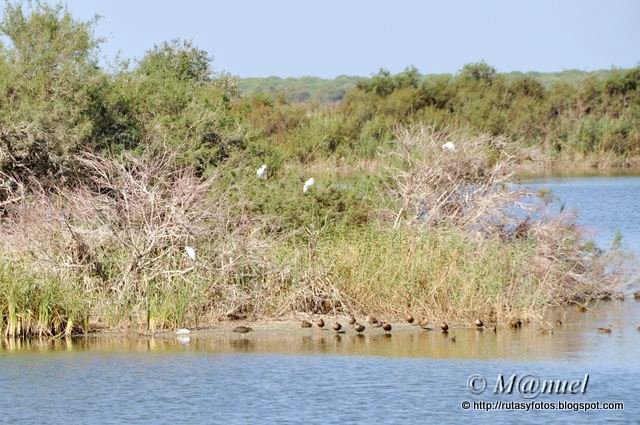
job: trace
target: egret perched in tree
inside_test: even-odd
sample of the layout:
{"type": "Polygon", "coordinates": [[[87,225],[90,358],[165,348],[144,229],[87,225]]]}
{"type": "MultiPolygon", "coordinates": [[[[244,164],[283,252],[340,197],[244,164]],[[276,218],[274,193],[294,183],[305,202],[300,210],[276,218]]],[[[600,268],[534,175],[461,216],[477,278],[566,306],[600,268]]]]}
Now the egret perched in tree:
{"type": "Polygon", "coordinates": [[[185,251],[189,258],[194,261],[196,260],[196,253],[194,248],[190,246],[185,246],[185,251]]]}
{"type": "Polygon", "coordinates": [[[305,183],[303,189],[303,193],[306,193],[315,183],[315,182],[314,178],[309,178],[305,183]]]}
{"type": "Polygon", "coordinates": [[[451,142],[446,142],[446,143],[442,145],[442,149],[446,151],[453,152],[455,152],[456,148],[454,144],[451,142]]]}
{"type": "Polygon", "coordinates": [[[268,179],[267,178],[267,165],[265,164],[263,164],[257,171],[256,173],[259,179],[264,180],[268,179]]]}

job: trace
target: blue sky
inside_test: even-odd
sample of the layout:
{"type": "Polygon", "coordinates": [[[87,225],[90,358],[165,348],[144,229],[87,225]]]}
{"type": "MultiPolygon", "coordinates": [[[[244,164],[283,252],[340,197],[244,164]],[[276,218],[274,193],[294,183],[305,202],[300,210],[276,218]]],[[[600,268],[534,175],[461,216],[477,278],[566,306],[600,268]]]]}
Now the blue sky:
{"type": "Polygon", "coordinates": [[[503,71],[553,71],[576,68],[586,70],[615,67],[630,67],[640,64],[640,1],[630,0],[584,1],[566,0],[507,1],[503,0],[470,1],[354,0],[293,1],[226,0],[222,1],[187,0],[178,1],[144,0],[129,1],[70,0],[65,2],[76,17],[85,18],[98,14],[103,15],[96,33],[108,39],[102,50],[106,61],[119,53],[126,58],[138,58],[156,43],[175,38],[190,39],[214,56],[214,67],[241,76],[296,76],[309,75],[332,77],[342,74],[368,76],[382,67],[397,72],[413,64],[423,73],[456,72],[466,63],[483,60],[503,71]]]}

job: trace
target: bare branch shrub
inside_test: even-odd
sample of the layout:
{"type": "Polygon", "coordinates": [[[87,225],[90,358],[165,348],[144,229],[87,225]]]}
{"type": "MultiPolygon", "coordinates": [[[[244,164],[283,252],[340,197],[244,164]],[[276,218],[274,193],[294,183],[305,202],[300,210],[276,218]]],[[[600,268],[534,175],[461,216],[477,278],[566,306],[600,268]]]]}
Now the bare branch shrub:
{"type": "Polygon", "coordinates": [[[126,156],[121,161],[87,154],[77,159],[86,171],[85,184],[74,188],[59,188],[52,192],[38,190],[5,208],[6,218],[0,223],[1,247],[7,260],[16,261],[28,260],[33,269],[44,275],[60,277],[67,285],[77,285],[80,281],[88,298],[92,300],[92,314],[102,317],[123,315],[154,316],[153,310],[162,312],[154,325],[160,327],[179,324],[198,315],[219,315],[225,310],[252,310],[260,298],[256,289],[270,274],[271,265],[266,258],[267,240],[261,231],[262,224],[246,215],[241,204],[229,202],[227,194],[216,187],[217,175],[202,178],[189,169],[176,167],[173,154],[146,154],[140,158],[126,156]],[[195,262],[185,254],[185,246],[193,246],[197,254],[195,262]]]}
{"type": "Polygon", "coordinates": [[[530,193],[522,189],[515,190],[509,186],[516,161],[514,156],[505,150],[505,142],[502,138],[485,135],[470,137],[446,130],[437,131],[432,127],[419,126],[415,128],[397,130],[394,149],[390,153],[390,171],[393,181],[390,192],[399,201],[400,209],[394,213],[394,227],[398,227],[402,222],[421,223],[429,226],[449,223],[465,230],[489,231],[505,225],[510,221],[509,213],[516,207],[523,208],[522,198],[530,193]],[[452,143],[456,150],[448,150],[443,147],[447,143],[452,143]]]}
{"type": "Polygon", "coordinates": [[[614,267],[608,258],[583,252],[582,234],[572,213],[552,211],[549,207],[550,199],[542,195],[512,184],[517,155],[509,152],[502,138],[488,135],[469,137],[446,129],[438,131],[431,127],[421,127],[397,130],[395,146],[389,154],[391,182],[389,189],[398,206],[392,216],[394,229],[404,225],[411,227],[449,227],[477,240],[478,244],[497,238],[507,243],[527,242],[535,251],[529,258],[527,270],[520,271],[525,276],[533,276],[539,283],[536,289],[545,295],[539,298],[548,302],[584,298],[587,293],[598,299],[604,289],[617,288],[622,274],[619,265],[614,267]],[[454,149],[445,149],[444,143],[453,143],[454,149]]]}

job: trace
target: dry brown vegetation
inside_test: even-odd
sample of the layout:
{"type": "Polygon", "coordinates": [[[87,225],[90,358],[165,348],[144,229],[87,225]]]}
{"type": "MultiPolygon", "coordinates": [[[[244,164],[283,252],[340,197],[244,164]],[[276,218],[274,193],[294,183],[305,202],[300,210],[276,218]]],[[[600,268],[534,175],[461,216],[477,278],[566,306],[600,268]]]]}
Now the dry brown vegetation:
{"type": "Polygon", "coordinates": [[[55,334],[89,330],[100,326],[157,329],[215,323],[216,319],[286,315],[296,311],[312,313],[373,312],[394,316],[409,310],[432,319],[467,320],[479,314],[500,321],[537,314],[547,306],[598,296],[604,290],[612,290],[620,276],[602,256],[583,252],[580,233],[571,216],[547,213],[547,202],[538,195],[508,186],[514,162],[502,148],[501,140],[487,136],[470,138],[425,127],[398,130],[393,148],[381,156],[387,183],[384,205],[370,205],[379,219],[367,225],[335,231],[315,228],[281,230],[277,217],[256,214],[238,186],[223,184],[218,174],[202,177],[176,163],[174,155],[150,151],[141,157],[126,155],[116,159],[84,154],[76,159],[82,170],[80,184],[45,190],[32,181],[19,182],[5,178],[8,202],[3,206],[0,287],[6,334],[55,334]],[[198,253],[195,261],[184,253],[188,245],[198,253]],[[452,141],[456,151],[445,151],[440,145],[452,141]]]}

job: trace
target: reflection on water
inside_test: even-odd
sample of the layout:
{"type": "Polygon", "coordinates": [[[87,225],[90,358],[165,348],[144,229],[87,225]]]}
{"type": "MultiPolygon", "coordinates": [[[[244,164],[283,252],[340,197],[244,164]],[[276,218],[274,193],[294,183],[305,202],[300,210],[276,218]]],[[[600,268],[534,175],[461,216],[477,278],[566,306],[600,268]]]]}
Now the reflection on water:
{"type": "Polygon", "coordinates": [[[0,407],[5,423],[139,423],[162,424],[221,423],[225,424],[286,423],[336,424],[353,423],[423,423],[429,421],[456,423],[462,420],[497,423],[554,421],[600,423],[617,420],[624,422],[639,415],[638,397],[640,369],[640,333],[634,329],[640,322],[640,301],[602,302],[584,314],[574,309],[552,312],[546,319],[551,323],[562,319],[552,335],[542,335],[535,324],[526,325],[519,331],[499,328],[497,332],[455,328],[447,337],[438,332],[426,332],[406,324],[389,337],[374,329],[359,337],[351,330],[339,335],[316,328],[285,331],[258,330],[245,336],[222,330],[193,334],[180,342],[174,334],[161,337],[93,336],[62,340],[5,340],[0,351],[0,407]],[[590,373],[589,391],[583,395],[542,396],[537,400],[583,402],[625,402],[625,411],[575,412],[535,411],[469,412],[459,408],[464,400],[524,401],[519,395],[491,395],[498,374],[535,374],[544,379],[582,379],[585,373],[590,373]],[[491,384],[488,394],[472,395],[465,385],[470,374],[483,374],[491,384]],[[595,328],[611,324],[614,332],[600,335],[595,328]]]}
{"type": "MultiPolygon", "coordinates": [[[[317,329],[272,330],[255,327],[256,331],[244,336],[221,330],[192,333],[189,337],[163,336],[92,336],[58,340],[3,340],[0,345],[0,423],[53,424],[131,424],[217,423],[226,424],[288,423],[334,424],[453,423],[468,421],[497,424],[562,422],[579,423],[634,422],[640,415],[638,396],[640,388],[640,331],[640,303],[628,296],[626,301],[600,302],[584,314],[573,308],[550,312],[545,319],[554,329],[553,334],[540,334],[538,324],[526,324],[521,330],[499,329],[497,333],[472,329],[454,329],[448,337],[407,325],[397,325],[389,338],[378,329],[369,329],[360,337],[350,330],[340,335],[317,329]],[[465,385],[470,374],[484,375],[492,387],[498,374],[535,374],[544,379],[582,379],[585,373],[591,374],[587,395],[542,396],[537,400],[583,402],[625,402],[625,411],[572,412],[464,411],[460,406],[464,400],[523,400],[517,395],[471,394],[465,385]],[[596,328],[611,325],[612,334],[597,333],[596,328]]],[[[568,207],[580,209],[582,223],[602,231],[601,242],[621,230],[629,248],[640,252],[640,220],[635,210],[640,194],[640,178],[549,180],[536,185],[552,188],[568,207]]]]}
{"type": "Polygon", "coordinates": [[[259,329],[247,335],[239,335],[229,331],[219,330],[197,332],[186,338],[168,334],[153,337],[132,335],[110,336],[104,335],[57,339],[6,339],[1,343],[0,359],[14,354],[73,353],[186,353],[190,352],[216,354],[241,353],[304,355],[338,355],[413,358],[451,359],[535,361],[566,360],[594,363],[618,361],[625,362],[640,355],[640,332],[636,330],[640,323],[640,303],[632,300],[627,302],[611,301],[594,304],[586,314],[572,307],[548,313],[545,324],[529,324],[518,330],[499,328],[497,332],[469,328],[453,329],[447,336],[438,331],[424,331],[416,326],[396,325],[392,335],[386,335],[378,329],[369,329],[361,336],[350,330],[343,334],[317,328],[284,330],[259,329]],[[597,333],[596,328],[612,325],[613,332],[609,334],[597,333]],[[552,334],[540,332],[541,327],[554,329],[552,334]],[[556,320],[561,320],[563,325],[556,325],[556,320]],[[457,341],[450,341],[453,335],[457,341]]]}

